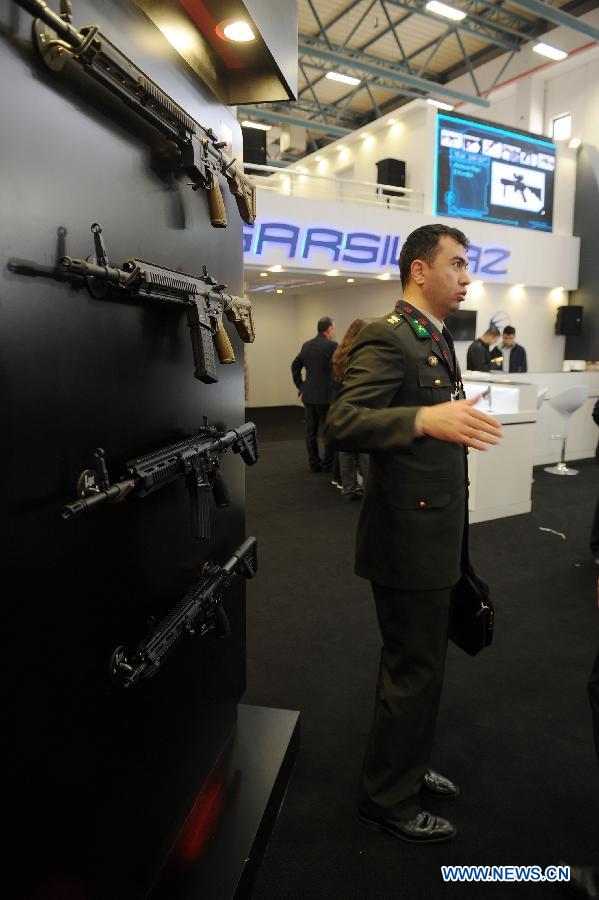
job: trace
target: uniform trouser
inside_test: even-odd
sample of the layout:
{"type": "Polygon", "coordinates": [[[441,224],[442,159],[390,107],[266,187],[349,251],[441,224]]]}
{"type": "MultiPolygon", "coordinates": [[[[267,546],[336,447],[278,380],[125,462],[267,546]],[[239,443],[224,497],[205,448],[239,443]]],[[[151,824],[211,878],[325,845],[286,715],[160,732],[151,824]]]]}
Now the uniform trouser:
{"type": "Polygon", "coordinates": [[[444,674],[447,641],[450,589],[401,591],[374,584],[372,586],[383,644],[376,690],[375,712],[362,773],[358,805],[364,811],[380,817],[399,820],[409,820],[420,811],[419,793],[424,775],[429,763],[444,674]]]}
{"type": "Polygon", "coordinates": [[[305,404],[306,447],[307,447],[310,468],[315,469],[322,467],[328,469],[332,468],[334,456],[334,450],[325,444],[323,456],[321,461],[317,439],[319,426],[320,422],[324,426],[329,407],[329,405],[305,404]]]}
{"type": "Polygon", "coordinates": [[[599,763],[599,650],[598,650],[588,684],[588,693],[591,706],[594,736],[598,765],[599,763]]]}

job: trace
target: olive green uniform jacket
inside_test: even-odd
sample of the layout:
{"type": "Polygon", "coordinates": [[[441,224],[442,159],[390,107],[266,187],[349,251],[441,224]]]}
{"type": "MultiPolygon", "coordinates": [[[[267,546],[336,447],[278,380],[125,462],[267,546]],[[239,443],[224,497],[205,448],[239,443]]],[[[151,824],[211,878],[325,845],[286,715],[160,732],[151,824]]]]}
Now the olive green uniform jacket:
{"type": "Polygon", "coordinates": [[[434,340],[397,311],[365,327],[358,335],[349,355],[345,378],[339,394],[329,409],[324,438],[338,449],[370,453],[370,466],[358,528],[355,573],[378,584],[401,590],[431,590],[453,586],[461,576],[460,562],[467,498],[466,454],[464,446],[434,439],[428,436],[414,437],[416,413],[420,407],[450,401],[455,386],[450,368],[434,340]]]}

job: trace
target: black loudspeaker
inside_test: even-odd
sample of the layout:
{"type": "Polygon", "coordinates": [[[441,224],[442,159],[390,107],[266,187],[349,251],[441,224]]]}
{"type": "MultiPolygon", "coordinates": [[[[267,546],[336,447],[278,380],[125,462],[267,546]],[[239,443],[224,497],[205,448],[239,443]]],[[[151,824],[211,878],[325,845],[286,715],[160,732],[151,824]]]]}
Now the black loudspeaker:
{"type": "Polygon", "coordinates": [[[266,133],[265,131],[252,128],[242,127],[243,147],[243,156],[244,162],[262,165],[267,165],[266,133]]]}
{"type": "MultiPolygon", "coordinates": [[[[377,169],[377,183],[391,185],[399,187],[405,187],[405,174],[406,166],[405,161],[391,158],[381,160],[376,163],[377,169]]],[[[383,194],[392,192],[382,190],[383,194]]]]}
{"type": "Polygon", "coordinates": [[[583,307],[578,305],[571,305],[567,306],[561,306],[557,308],[557,316],[555,328],[555,334],[560,335],[575,336],[580,335],[582,323],[583,307]]]}

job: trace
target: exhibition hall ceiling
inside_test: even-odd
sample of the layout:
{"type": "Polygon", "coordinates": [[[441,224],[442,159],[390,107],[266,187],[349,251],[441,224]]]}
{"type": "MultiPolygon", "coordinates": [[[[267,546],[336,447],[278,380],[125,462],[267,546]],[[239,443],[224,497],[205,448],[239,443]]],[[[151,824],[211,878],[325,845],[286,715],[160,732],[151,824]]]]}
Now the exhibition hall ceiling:
{"type": "Polygon", "coordinates": [[[509,59],[531,40],[547,34],[546,42],[551,44],[551,30],[563,24],[590,40],[598,38],[597,29],[590,28],[578,17],[599,6],[594,0],[518,0],[514,2],[483,0],[448,0],[445,6],[422,0],[299,0],[299,94],[296,102],[260,104],[241,108],[239,118],[275,126],[307,128],[307,145],[303,154],[295,152],[293,140],[288,153],[280,152],[280,161],[289,161],[314,150],[419,96],[451,104],[461,101],[478,104],[482,118],[487,104],[476,79],[476,67],[506,52],[509,59]],[[462,74],[469,75],[468,87],[453,93],[447,84],[462,74]],[[447,14],[464,15],[459,21],[447,18],[447,14]],[[347,77],[359,83],[347,84],[347,77]]]}

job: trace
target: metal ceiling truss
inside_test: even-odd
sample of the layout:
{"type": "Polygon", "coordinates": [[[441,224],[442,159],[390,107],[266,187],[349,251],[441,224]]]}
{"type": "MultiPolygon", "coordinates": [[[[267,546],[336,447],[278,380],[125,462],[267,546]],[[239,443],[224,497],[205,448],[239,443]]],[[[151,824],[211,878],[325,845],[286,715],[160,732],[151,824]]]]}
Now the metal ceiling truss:
{"type": "Polygon", "coordinates": [[[548,23],[566,26],[599,42],[599,31],[568,12],[542,0],[509,0],[510,8],[505,7],[506,0],[466,0],[458,5],[468,14],[464,21],[447,23],[425,9],[427,0],[353,0],[326,23],[320,19],[314,0],[305,0],[313,16],[317,29],[316,34],[299,34],[299,65],[305,83],[295,104],[270,104],[266,107],[238,107],[248,116],[255,115],[266,121],[300,125],[323,136],[341,137],[397,105],[397,97],[420,98],[430,95],[438,99],[466,102],[483,107],[491,105],[482,93],[475,74],[475,66],[507,50],[509,54],[492,87],[485,90],[487,96],[522,45],[545,31],[548,23]],[[316,89],[329,70],[361,77],[361,84],[351,89],[333,104],[321,101],[316,89]],[[424,17],[445,27],[440,35],[408,51],[400,29],[414,16],[424,17]],[[387,26],[357,47],[348,46],[372,10],[383,12],[387,26]],[[440,72],[432,71],[431,66],[440,48],[448,41],[455,41],[461,60],[440,72]],[[397,52],[397,60],[390,61],[367,51],[384,37],[392,36],[397,52]],[[329,36],[333,27],[356,11],[361,10],[342,43],[333,43],[329,36]],[[469,74],[474,90],[473,95],[451,89],[444,83],[457,75],[458,70],[469,74]],[[371,108],[366,112],[349,109],[349,104],[362,90],[368,92],[371,108]],[[391,91],[392,97],[379,106],[370,88],[376,87],[391,91]],[[482,47],[474,52],[467,52],[464,37],[479,39],[482,47]],[[533,14],[533,19],[514,6],[533,14]]]}

